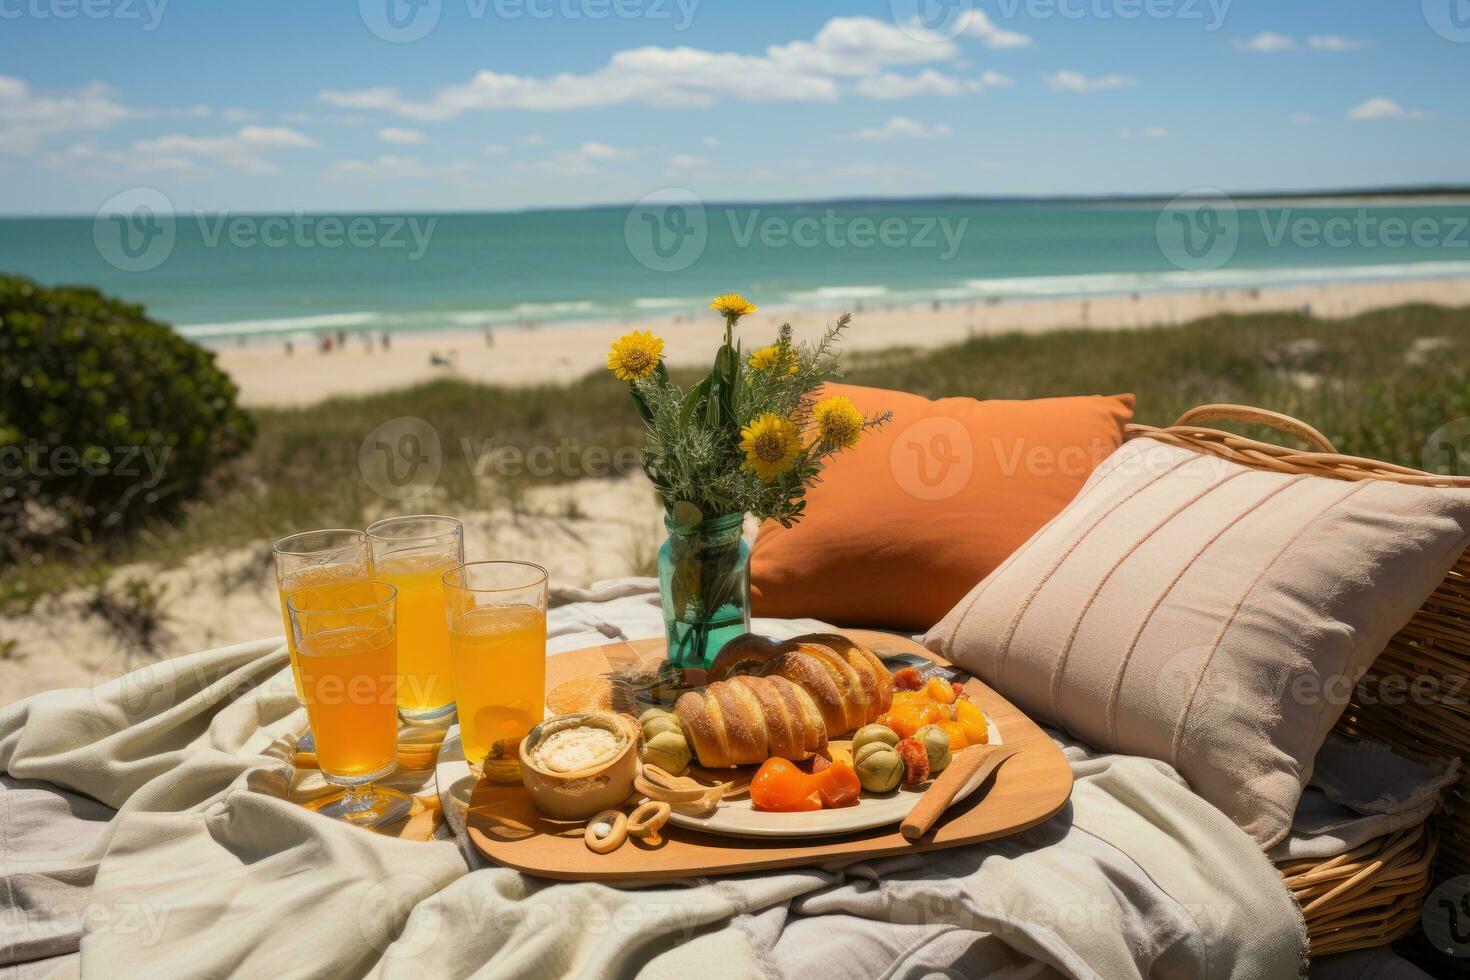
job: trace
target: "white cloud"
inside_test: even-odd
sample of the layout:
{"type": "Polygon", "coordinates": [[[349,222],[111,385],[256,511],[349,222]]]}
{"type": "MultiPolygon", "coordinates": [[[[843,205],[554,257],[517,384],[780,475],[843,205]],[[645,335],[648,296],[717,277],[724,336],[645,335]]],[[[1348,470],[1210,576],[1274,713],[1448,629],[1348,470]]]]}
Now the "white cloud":
{"type": "Polygon", "coordinates": [[[258,174],[278,173],[280,168],[267,156],[275,150],[316,147],[318,142],[298,131],[285,127],[269,127],[246,125],[233,135],[216,137],[204,137],[176,134],[136,141],[132,144],[131,151],[135,169],[196,169],[200,159],[208,159],[247,173],[258,174]]]}
{"type": "Polygon", "coordinates": [[[704,146],[709,147],[716,147],[720,145],[720,142],[718,138],[711,136],[707,136],[702,141],[704,146]]]}
{"type": "Polygon", "coordinates": [[[589,141],[582,144],[577,152],[586,157],[593,159],[610,159],[632,155],[629,151],[622,150],[604,143],[589,141]]]}
{"type": "MultiPolygon", "coordinates": [[[[1295,38],[1272,31],[1264,31],[1249,39],[1237,39],[1234,43],[1238,50],[1257,53],[1277,53],[1296,50],[1299,44],[1295,38]]],[[[1313,50],[1339,52],[1354,51],[1370,46],[1367,40],[1328,34],[1330,35],[1312,35],[1306,38],[1306,47],[1313,50]]]]}
{"type": "Polygon", "coordinates": [[[968,11],[961,33],[966,36],[978,38],[989,48],[998,49],[1024,47],[1031,45],[1031,38],[1027,35],[1002,29],[993,23],[982,9],[974,7],[968,11]]]}
{"type": "Polygon", "coordinates": [[[589,176],[598,173],[598,164],[609,160],[629,158],[635,155],[633,151],[594,141],[586,141],[574,150],[560,151],[543,160],[516,163],[517,167],[559,176],[589,176]]]}
{"type": "Polygon", "coordinates": [[[97,82],[64,93],[44,95],[36,93],[21,79],[0,74],[0,153],[31,154],[43,139],[57,133],[106,129],[131,116],[134,112],[119,102],[110,87],[97,82]]]}
{"type": "Polygon", "coordinates": [[[1154,125],[1141,128],[1141,133],[1145,138],[1154,139],[1162,139],[1167,137],[1167,131],[1165,127],[1154,125]]]}
{"type": "Polygon", "coordinates": [[[220,114],[222,119],[229,122],[245,122],[259,118],[262,114],[258,110],[254,110],[236,107],[224,109],[220,114]]]}
{"type": "Polygon", "coordinates": [[[1237,39],[1234,43],[1238,50],[1257,53],[1276,53],[1293,50],[1298,46],[1294,38],[1273,31],[1264,31],[1248,39],[1237,39]]]}
{"type": "Polygon", "coordinates": [[[916,75],[906,76],[891,72],[887,72],[862,79],[857,86],[857,92],[872,98],[883,99],[902,99],[921,95],[954,96],[966,93],[978,93],[994,87],[1003,87],[1013,85],[1015,80],[1001,73],[987,70],[977,78],[963,79],[941,73],[933,69],[926,69],[916,75]]]}
{"type": "Polygon", "coordinates": [[[686,173],[693,170],[700,170],[711,166],[711,160],[703,156],[693,154],[679,153],[670,158],[666,172],[671,176],[677,173],[686,173]]]}
{"type": "Polygon", "coordinates": [[[507,146],[496,144],[492,144],[484,147],[482,151],[485,154],[491,156],[504,156],[509,152],[507,146]]]}
{"type": "Polygon", "coordinates": [[[321,101],[341,108],[385,111],[416,120],[446,120],[472,110],[509,108],[536,111],[570,110],[633,103],[662,107],[703,107],[724,99],[744,101],[830,101],[838,97],[843,80],[868,78],[888,68],[952,60],[958,52],[952,41],[874,18],[861,16],[831,18],[812,39],[771,46],[761,55],[709,51],[686,46],[668,48],[648,46],[616,52],[604,66],[586,74],[564,73],[537,77],[481,70],[464,83],[441,88],[424,99],[409,98],[393,87],[321,91],[321,101]]]}
{"type": "Polygon", "coordinates": [[[931,125],[906,117],[893,116],[883,126],[879,127],[861,129],[852,134],[852,138],[867,141],[883,141],[897,139],[932,139],[950,136],[954,130],[948,125],[942,123],[931,125]]]}
{"type": "Polygon", "coordinates": [[[927,176],[927,172],[917,171],[907,167],[891,164],[884,164],[859,162],[842,165],[832,172],[836,177],[858,177],[887,183],[927,176]]]}
{"type": "Polygon", "coordinates": [[[417,129],[397,127],[384,127],[377,131],[378,138],[385,142],[397,144],[419,144],[426,141],[425,135],[417,129]]]}
{"type": "Polygon", "coordinates": [[[1371,42],[1365,39],[1351,38],[1335,35],[1314,35],[1307,38],[1308,47],[1316,50],[1333,51],[1353,51],[1362,49],[1369,46],[1371,42]]]}
{"type": "Polygon", "coordinates": [[[1115,73],[1092,77],[1088,77],[1074,70],[1060,70],[1044,76],[1046,83],[1053,91],[1066,92],[1087,93],[1121,89],[1138,85],[1136,78],[1115,73]]]}
{"type": "Polygon", "coordinates": [[[523,136],[518,139],[519,144],[525,146],[535,146],[544,144],[544,137],[538,133],[532,133],[523,136]]]}
{"type": "Polygon", "coordinates": [[[416,157],[385,154],[369,160],[345,160],[334,163],[326,172],[329,177],[356,179],[422,179],[460,176],[472,172],[474,168],[468,163],[457,161],[442,165],[426,164],[416,157]]]}
{"type": "Polygon", "coordinates": [[[1289,121],[1296,124],[1309,124],[1315,122],[1315,118],[1312,114],[1303,112],[1298,112],[1290,114],[1289,121]]]}
{"type": "Polygon", "coordinates": [[[1417,119],[1426,118],[1428,114],[1423,110],[1405,108],[1395,101],[1385,97],[1373,97],[1352,108],[1348,113],[1348,118],[1352,120],[1417,119]]]}

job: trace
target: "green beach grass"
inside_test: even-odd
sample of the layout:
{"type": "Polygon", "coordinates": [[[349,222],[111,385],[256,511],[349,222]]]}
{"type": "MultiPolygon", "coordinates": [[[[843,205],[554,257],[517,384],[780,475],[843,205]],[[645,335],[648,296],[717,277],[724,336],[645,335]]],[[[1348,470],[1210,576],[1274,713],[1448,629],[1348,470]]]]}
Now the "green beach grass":
{"type": "MultiPolygon", "coordinates": [[[[207,492],[175,523],[149,525],[127,542],[106,546],[61,541],[40,562],[0,570],[0,612],[19,613],[43,594],[100,582],[118,564],[147,560],[170,563],[204,549],[259,548],[264,575],[270,541],[293,530],[324,526],[357,526],[402,509],[455,512],[517,502],[528,486],[598,474],[605,459],[629,459],[642,438],[642,427],[628,403],[625,386],[603,372],[564,386],[498,387],[443,380],[392,393],[344,398],[305,408],[257,411],[258,435],[252,448],[215,478],[207,492]],[[443,453],[438,483],[432,495],[404,504],[382,498],[361,476],[358,454],[368,433],[385,421],[406,416],[424,418],[437,431],[443,453]],[[484,454],[490,449],[526,453],[539,447],[545,464],[532,473],[484,454]]],[[[1176,327],[991,335],[939,350],[898,349],[847,355],[847,381],[938,396],[964,395],[982,398],[1029,398],[1069,394],[1134,392],[1137,421],[1166,425],[1188,408],[1213,401],[1258,405],[1301,418],[1323,431],[1343,452],[1447,472],[1454,460],[1425,458],[1426,441],[1446,424],[1470,417],[1470,310],[1409,305],[1342,320],[1320,320],[1293,314],[1218,316],[1176,327]]]]}

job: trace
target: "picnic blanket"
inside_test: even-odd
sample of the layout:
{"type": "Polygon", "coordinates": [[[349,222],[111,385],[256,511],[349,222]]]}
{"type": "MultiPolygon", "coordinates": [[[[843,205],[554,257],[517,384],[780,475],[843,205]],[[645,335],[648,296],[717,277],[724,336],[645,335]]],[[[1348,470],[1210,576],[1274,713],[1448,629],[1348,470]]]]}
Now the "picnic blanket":
{"type": "MultiPolygon", "coordinates": [[[[23,964],[18,975],[413,977],[494,976],[807,977],[948,976],[1273,978],[1296,976],[1304,957],[1303,923],[1276,871],[1252,841],[1159,762],[1066,748],[1077,782],[1070,802],[1057,817],[1021,835],[981,845],[826,869],[808,868],[629,888],[542,880],[470,860],[461,840],[398,840],[334,822],[298,806],[292,742],[304,723],[279,637],[163,661],[93,688],[51,691],[0,709],[0,874],[0,965],[23,964]]],[[[560,593],[549,620],[552,652],[661,633],[653,584],[638,579],[560,593]]],[[[765,622],[756,628],[779,636],[821,624],[765,622]]]]}

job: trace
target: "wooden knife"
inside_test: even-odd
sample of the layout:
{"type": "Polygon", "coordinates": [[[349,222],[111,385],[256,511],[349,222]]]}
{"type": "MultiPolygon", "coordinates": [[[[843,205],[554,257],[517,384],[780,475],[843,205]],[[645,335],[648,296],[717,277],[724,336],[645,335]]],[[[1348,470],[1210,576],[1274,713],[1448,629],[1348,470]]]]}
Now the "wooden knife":
{"type": "Polygon", "coordinates": [[[950,763],[930,785],[901,825],[901,833],[907,840],[916,841],[926,833],[953,802],[956,795],[978,772],[982,783],[1004,762],[1018,753],[1019,748],[1002,744],[998,746],[978,746],[958,752],[950,763]]]}

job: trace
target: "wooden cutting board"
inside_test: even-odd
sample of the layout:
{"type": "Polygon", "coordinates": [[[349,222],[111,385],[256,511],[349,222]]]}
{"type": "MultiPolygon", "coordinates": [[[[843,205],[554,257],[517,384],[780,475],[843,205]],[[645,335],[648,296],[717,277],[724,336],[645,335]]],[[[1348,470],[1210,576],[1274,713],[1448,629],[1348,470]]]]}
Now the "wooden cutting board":
{"type": "MultiPolygon", "coordinates": [[[[807,839],[773,838],[768,840],[724,837],[666,825],[662,847],[650,848],[634,839],[609,855],[595,855],[583,844],[582,827],[546,820],[537,812],[524,788],[480,780],[473,791],[466,816],[467,836],[489,860],[533,875],[564,880],[636,881],[737,873],[791,866],[838,866],[870,858],[959,846],[1014,834],[1047,820],[1065,806],[1072,788],[1071,770],[1057,746],[1029,718],[983,683],[973,679],[966,684],[966,692],[993,719],[1006,745],[1020,748],[1018,755],[1000,768],[990,783],[950,809],[922,839],[911,843],[901,835],[898,824],[850,835],[807,839]]],[[[631,666],[654,666],[664,657],[663,639],[610,644],[556,655],[548,659],[548,688],[575,677],[631,666]]],[[[917,653],[942,664],[946,662],[906,638],[865,630],[840,631],[882,657],[899,653],[917,653]]]]}

